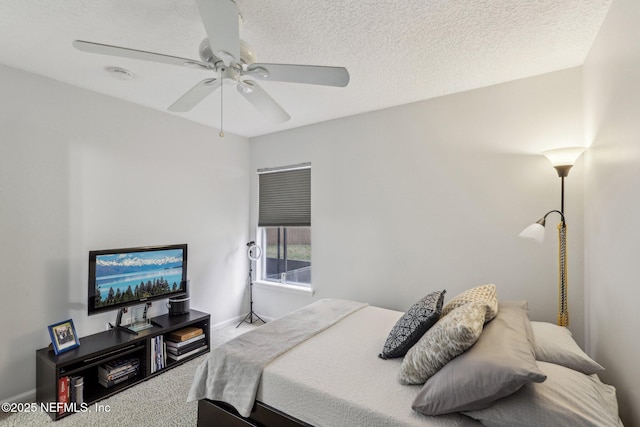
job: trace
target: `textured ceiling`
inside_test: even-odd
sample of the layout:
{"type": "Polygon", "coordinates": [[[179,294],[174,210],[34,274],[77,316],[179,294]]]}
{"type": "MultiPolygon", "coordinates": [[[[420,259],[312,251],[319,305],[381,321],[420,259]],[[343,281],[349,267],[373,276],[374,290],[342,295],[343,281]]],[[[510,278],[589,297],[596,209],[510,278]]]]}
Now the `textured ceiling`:
{"type": "MultiPolygon", "coordinates": [[[[271,124],[230,86],[224,86],[224,130],[249,137],[467,90],[581,65],[603,21],[612,0],[236,0],[242,17],[241,37],[255,49],[258,62],[343,66],[349,70],[351,80],[346,88],[323,87],[279,82],[261,82],[262,87],[292,116],[285,124],[271,124]]],[[[0,64],[37,74],[165,112],[168,106],[199,81],[212,75],[207,71],[85,53],[72,48],[72,40],[79,39],[199,60],[198,46],[206,34],[194,0],[0,0],[0,64]],[[135,77],[127,81],[116,80],[104,70],[111,65],[130,70],[135,77]]],[[[216,128],[220,127],[220,91],[216,91],[189,113],[174,114],[216,128]]]]}

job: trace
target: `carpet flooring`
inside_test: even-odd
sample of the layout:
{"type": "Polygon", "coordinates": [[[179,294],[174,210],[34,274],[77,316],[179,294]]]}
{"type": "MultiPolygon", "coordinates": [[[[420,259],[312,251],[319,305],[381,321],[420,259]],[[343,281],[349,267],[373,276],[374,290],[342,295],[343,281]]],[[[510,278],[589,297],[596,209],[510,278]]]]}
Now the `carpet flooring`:
{"type": "MultiPolygon", "coordinates": [[[[58,427],[145,426],[195,426],[197,419],[197,402],[185,402],[196,369],[208,355],[208,353],[179,366],[171,369],[164,373],[99,402],[99,408],[91,404],[87,412],[80,412],[66,417],[54,423],[46,413],[38,411],[31,413],[15,413],[7,414],[0,411],[0,426],[25,427],[51,425],[58,427]]],[[[244,323],[236,329],[235,324],[211,331],[211,348],[217,346],[261,324],[258,322],[253,324],[244,323]]]]}

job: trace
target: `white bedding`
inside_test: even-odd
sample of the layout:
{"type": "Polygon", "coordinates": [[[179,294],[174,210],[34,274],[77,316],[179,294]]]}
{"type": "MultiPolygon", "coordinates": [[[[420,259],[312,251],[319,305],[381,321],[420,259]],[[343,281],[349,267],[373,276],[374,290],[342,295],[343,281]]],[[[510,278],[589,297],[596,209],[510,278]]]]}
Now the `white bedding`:
{"type": "MultiPolygon", "coordinates": [[[[457,413],[428,417],[413,410],[412,404],[422,386],[401,385],[398,376],[402,359],[382,359],[377,356],[386,341],[388,333],[403,313],[376,307],[354,308],[329,327],[309,328],[304,325],[316,323],[313,319],[296,312],[249,332],[227,344],[232,348],[230,357],[203,364],[205,375],[196,376],[192,390],[198,391],[197,399],[205,398],[233,402],[213,394],[231,384],[232,388],[251,400],[235,407],[249,413],[254,398],[282,412],[317,427],[349,426],[386,427],[424,427],[481,426],[480,422],[471,418],[482,419],[490,425],[511,427],[515,425],[536,425],[538,420],[551,417],[554,425],[570,427],[580,425],[621,427],[614,388],[600,382],[595,375],[589,376],[565,366],[566,342],[556,342],[553,334],[533,337],[545,343],[546,353],[557,356],[551,363],[537,362],[545,366],[547,381],[540,383],[527,383],[514,393],[496,401],[484,409],[464,412],[470,416],[457,413]],[[257,357],[261,374],[255,377],[255,388],[242,386],[246,381],[237,382],[235,377],[245,378],[244,362],[234,360],[244,358],[243,347],[251,348],[254,355],[264,349],[270,355],[257,357]],[[282,329],[279,323],[292,323],[304,334],[304,340],[286,336],[282,342],[278,334],[288,335],[289,327],[282,329]],[[207,370],[206,366],[223,365],[232,359],[233,369],[207,370]],[[223,386],[210,388],[218,379],[223,386]]],[[[496,346],[473,347],[475,360],[468,352],[453,361],[468,360],[452,369],[465,379],[470,378],[480,391],[505,373],[491,374],[484,384],[481,379],[485,369],[475,371],[476,361],[491,354],[496,346]]],[[[436,396],[437,402],[449,402],[453,393],[469,394],[466,386],[456,388],[452,388],[436,396]]],[[[498,340],[521,346],[515,338],[503,340],[503,333],[498,340]]],[[[246,364],[248,371],[254,371],[255,360],[246,364]]],[[[502,327],[510,330],[514,324],[507,322],[502,327]]],[[[213,350],[211,359],[220,354],[213,350]]],[[[566,341],[570,334],[560,334],[566,341]]],[[[505,301],[504,308],[514,304],[505,301]]],[[[318,325],[332,323],[322,320],[318,325]]],[[[449,379],[453,376],[445,373],[444,377],[449,379]]]]}
{"type": "Polygon", "coordinates": [[[303,342],[354,312],[363,308],[368,304],[347,300],[323,299],[293,312],[288,315],[270,322],[259,329],[253,330],[235,338],[224,345],[214,348],[209,356],[197,369],[188,397],[187,402],[203,399],[219,400],[229,403],[244,417],[248,417],[254,404],[256,393],[263,369],[267,364],[291,348],[303,342]]]}
{"type": "Polygon", "coordinates": [[[315,426],[365,426],[370,427],[407,426],[481,426],[478,422],[463,415],[454,414],[435,417],[421,415],[411,409],[411,404],[421,386],[400,385],[397,378],[402,359],[383,360],[377,357],[391,329],[403,313],[376,307],[368,306],[350,315],[328,329],[318,334],[273,360],[264,370],[258,389],[257,399],[262,402],[299,419],[315,426]]]}

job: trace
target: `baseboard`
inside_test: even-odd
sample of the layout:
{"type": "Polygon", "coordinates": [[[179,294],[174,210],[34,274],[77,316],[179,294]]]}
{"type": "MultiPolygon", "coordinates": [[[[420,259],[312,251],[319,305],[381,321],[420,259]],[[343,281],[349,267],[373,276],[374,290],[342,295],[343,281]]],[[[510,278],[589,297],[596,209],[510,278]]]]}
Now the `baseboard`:
{"type": "Polygon", "coordinates": [[[36,400],[36,390],[35,388],[25,392],[8,398],[3,400],[3,402],[12,403],[22,403],[35,402],[36,400]]]}

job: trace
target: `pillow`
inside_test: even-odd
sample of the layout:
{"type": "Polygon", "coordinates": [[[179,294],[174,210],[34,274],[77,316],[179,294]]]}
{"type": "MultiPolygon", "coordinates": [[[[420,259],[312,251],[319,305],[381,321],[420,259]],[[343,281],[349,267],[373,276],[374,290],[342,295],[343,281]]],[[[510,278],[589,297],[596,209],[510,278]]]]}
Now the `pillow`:
{"type": "Polygon", "coordinates": [[[441,319],[430,329],[419,340],[407,353],[401,365],[399,377],[401,384],[422,384],[448,362],[465,351],[475,343],[482,332],[486,312],[486,308],[484,304],[473,302],[457,308],[448,315],[441,319]]]}
{"type": "Polygon", "coordinates": [[[438,321],[442,307],[446,290],[432,292],[416,303],[400,318],[390,332],[379,357],[384,359],[401,357],[405,355],[410,348],[419,340],[426,331],[438,321]]]}
{"type": "Polygon", "coordinates": [[[537,360],[557,364],[587,374],[592,374],[603,371],[605,369],[582,351],[572,337],[572,334],[568,328],[545,322],[531,322],[534,335],[534,349],[537,360]]]}
{"type": "Polygon", "coordinates": [[[496,315],[498,308],[498,302],[495,284],[486,284],[469,289],[459,294],[446,304],[442,309],[441,318],[447,315],[448,313],[456,308],[473,301],[485,303],[487,307],[485,322],[492,320],[496,315]]]}
{"type": "Polygon", "coordinates": [[[589,376],[562,366],[539,361],[540,368],[548,377],[546,382],[538,384],[534,383],[527,384],[519,391],[494,403],[494,405],[482,410],[463,412],[467,415],[481,422],[484,426],[507,427],[530,425],[565,427],[586,426],[596,427],[623,426],[619,419],[615,388],[604,384],[594,376],[589,376]]]}
{"type": "Polygon", "coordinates": [[[493,401],[513,393],[529,382],[543,382],[546,378],[545,374],[539,369],[535,360],[532,339],[532,333],[528,316],[528,306],[526,301],[518,302],[501,302],[496,318],[486,325],[478,341],[467,352],[452,360],[426,382],[413,401],[411,408],[427,415],[437,415],[466,410],[480,409],[489,406],[493,401]]]}

